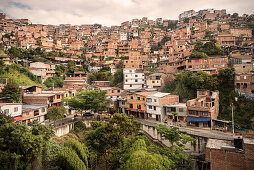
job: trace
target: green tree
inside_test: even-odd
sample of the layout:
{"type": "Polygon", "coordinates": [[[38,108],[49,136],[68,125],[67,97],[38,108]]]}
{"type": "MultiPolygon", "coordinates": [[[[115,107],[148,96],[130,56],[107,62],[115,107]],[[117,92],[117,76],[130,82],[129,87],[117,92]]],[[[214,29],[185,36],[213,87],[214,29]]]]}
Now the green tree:
{"type": "Polygon", "coordinates": [[[10,55],[11,56],[14,58],[21,57],[23,57],[23,54],[21,48],[15,47],[10,47],[12,48],[8,49],[8,52],[10,55]]]}
{"type": "Polygon", "coordinates": [[[106,93],[105,91],[93,90],[85,90],[81,92],[74,97],[70,99],[66,99],[66,101],[68,104],[72,109],[81,111],[86,110],[90,110],[94,112],[98,112],[105,111],[109,108],[109,103],[110,105],[111,101],[110,99],[107,99],[106,93]]]}
{"type": "Polygon", "coordinates": [[[185,18],[184,21],[184,23],[189,23],[190,18],[189,20],[189,18],[185,18]]]}
{"type": "Polygon", "coordinates": [[[118,84],[123,82],[123,69],[118,69],[113,76],[113,79],[111,79],[111,84],[112,86],[116,86],[118,84]]]}
{"type": "Polygon", "coordinates": [[[55,123],[55,121],[64,117],[64,114],[66,114],[66,108],[65,110],[64,106],[60,106],[62,107],[53,107],[49,108],[49,109],[46,116],[48,118],[46,119],[53,120],[55,123]]]}
{"type": "Polygon", "coordinates": [[[211,31],[209,30],[205,30],[205,34],[204,39],[211,40],[209,41],[214,40],[214,38],[211,31]]]}
{"type": "Polygon", "coordinates": [[[49,88],[49,87],[53,87],[54,85],[54,88],[62,88],[64,83],[64,81],[62,77],[50,77],[46,79],[43,83],[45,85],[49,88]]]}
{"type": "Polygon", "coordinates": [[[74,72],[76,69],[74,61],[70,60],[69,60],[67,65],[68,71],[68,73],[74,73],[74,72]]]}
{"type": "MultiPolygon", "coordinates": [[[[8,154],[5,156],[10,156],[11,160],[15,159],[14,163],[16,164],[14,165],[9,165],[12,166],[16,167],[19,169],[25,169],[34,168],[40,166],[40,159],[42,151],[43,147],[42,149],[43,138],[41,135],[37,135],[33,134],[31,130],[24,124],[12,123],[6,123],[0,125],[0,151],[3,153],[8,154]]],[[[1,163],[4,160],[0,160],[1,163]]],[[[9,167],[8,163],[6,166],[9,167]]]]}
{"type": "Polygon", "coordinates": [[[120,169],[127,170],[135,170],[146,169],[150,169],[167,170],[172,168],[173,162],[165,156],[158,154],[153,153],[149,153],[147,150],[147,147],[145,141],[142,139],[138,139],[132,146],[128,152],[124,155],[125,158],[123,159],[127,159],[126,162],[122,165],[120,169]]]}
{"type": "Polygon", "coordinates": [[[70,139],[64,142],[64,144],[65,147],[68,147],[74,150],[82,161],[85,163],[86,167],[88,167],[88,161],[87,159],[88,149],[89,148],[85,147],[85,145],[74,139],[70,139]]]}
{"type": "Polygon", "coordinates": [[[1,96],[4,97],[10,97],[10,102],[15,103],[15,102],[17,103],[21,102],[21,90],[18,85],[19,84],[17,84],[14,82],[8,82],[6,86],[2,89],[1,96]]]}
{"type": "Polygon", "coordinates": [[[239,14],[237,13],[233,13],[231,16],[231,18],[235,18],[234,19],[238,18],[239,14]]]}
{"type": "Polygon", "coordinates": [[[95,72],[88,75],[88,83],[90,83],[90,84],[94,81],[109,81],[113,78],[112,77],[111,73],[107,72],[95,72]]]}
{"type": "Polygon", "coordinates": [[[66,67],[63,65],[60,65],[56,66],[55,72],[58,77],[62,76],[66,71],[66,67]]]}
{"type": "Polygon", "coordinates": [[[80,71],[84,71],[88,72],[88,67],[90,67],[86,64],[83,64],[81,68],[80,67],[80,71]]]}
{"type": "Polygon", "coordinates": [[[57,160],[56,158],[57,165],[63,169],[78,170],[86,170],[87,168],[85,164],[79,157],[74,150],[68,147],[62,147],[57,153],[57,160]]]}
{"type": "Polygon", "coordinates": [[[187,135],[186,132],[179,131],[179,128],[175,127],[171,128],[166,127],[168,126],[162,125],[160,125],[156,127],[157,130],[161,135],[163,137],[171,143],[171,151],[173,154],[174,150],[174,145],[176,145],[182,147],[188,142],[193,141],[194,141],[194,139],[187,135]]]}
{"type": "MultiPolygon", "coordinates": [[[[191,54],[190,58],[205,58],[209,56],[216,55],[224,55],[225,53],[225,51],[218,45],[216,45],[214,40],[212,38],[211,40],[205,43],[204,43],[200,41],[196,42],[194,48],[194,49],[191,54]]],[[[208,38],[210,37],[211,38],[209,34],[209,31],[207,34],[208,38]]]]}
{"type": "Polygon", "coordinates": [[[79,121],[75,122],[74,126],[74,130],[77,132],[83,131],[87,129],[86,128],[85,122],[84,124],[81,120],[77,120],[79,121]]]}
{"type": "Polygon", "coordinates": [[[124,114],[114,114],[113,118],[111,118],[109,122],[97,123],[93,126],[95,129],[88,132],[87,135],[86,140],[85,140],[87,145],[89,149],[95,152],[97,159],[96,157],[97,162],[96,165],[98,164],[98,160],[104,160],[106,167],[110,164],[114,162],[114,160],[118,163],[122,152],[119,149],[124,141],[129,137],[136,136],[140,129],[140,122],[136,121],[133,116],[128,116],[124,114]]]}

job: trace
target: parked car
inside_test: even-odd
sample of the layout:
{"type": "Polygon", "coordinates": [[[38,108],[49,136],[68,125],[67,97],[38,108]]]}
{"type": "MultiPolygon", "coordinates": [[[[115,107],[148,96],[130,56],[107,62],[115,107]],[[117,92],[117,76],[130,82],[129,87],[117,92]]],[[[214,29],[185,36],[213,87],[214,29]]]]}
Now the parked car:
{"type": "Polygon", "coordinates": [[[86,112],[88,113],[84,113],[83,116],[83,117],[87,117],[94,116],[94,113],[86,112]]]}

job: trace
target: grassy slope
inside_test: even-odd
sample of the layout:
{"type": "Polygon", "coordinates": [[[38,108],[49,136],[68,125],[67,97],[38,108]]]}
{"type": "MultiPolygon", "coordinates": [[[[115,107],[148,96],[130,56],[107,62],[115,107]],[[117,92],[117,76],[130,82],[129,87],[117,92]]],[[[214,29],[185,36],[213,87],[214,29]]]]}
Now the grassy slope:
{"type": "Polygon", "coordinates": [[[22,73],[21,73],[16,70],[12,69],[10,72],[2,74],[1,76],[0,74],[0,77],[7,77],[9,81],[10,80],[15,81],[17,84],[22,86],[29,85],[39,85],[39,86],[41,85],[33,81],[28,77],[22,73]]]}

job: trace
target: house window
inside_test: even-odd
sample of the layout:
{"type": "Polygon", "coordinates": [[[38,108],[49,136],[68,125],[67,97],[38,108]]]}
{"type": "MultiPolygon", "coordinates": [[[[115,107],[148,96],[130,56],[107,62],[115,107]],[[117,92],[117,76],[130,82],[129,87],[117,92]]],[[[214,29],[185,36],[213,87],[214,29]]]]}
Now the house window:
{"type": "Polygon", "coordinates": [[[42,113],[44,113],[46,110],[44,106],[42,109],[42,113]]]}
{"type": "Polygon", "coordinates": [[[133,100],[133,96],[130,96],[130,99],[133,100]]]}
{"type": "Polygon", "coordinates": [[[137,97],[137,100],[140,100],[140,97],[137,97]]]}
{"type": "Polygon", "coordinates": [[[5,109],[4,112],[4,114],[8,114],[9,113],[9,109],[5,109]]]}
{"type": "Polygon", "coordinates": [[[129,86],[132,87],[132,85],[129,86]]]}
{"type": "Polygon", "coordinates": [[[130,104],[130,108],[133,108],[133,104],[130,104]]]}
{"type": "Polygon", "coordinates": [[[176,107],[171,107],[171,111],[174,112],[176,112],[176,107]]]}
{"type": "Polygon", "coordinates": [[[151,106],[149,106],[149,109],[153,109],[153,107],[151,106]]]}
{"type": "Polygon", "coordinates": [[[14,110],[14,112],[17,112],[18,111],[18,107],[15,107],[14,110]]]}
{"type": "Polygon", "coordinates": [[[26,112],[26,115],[29,115],[29,112],[26,112]]]}
{"type": "Polygon", "coordinates": [[[39,110],[35,110],[34,112],[34,116],[40,115],[39,114],[39,110]]]}
{"type": "Polygon", "coordinates": [[[118,93],[120,93],[120,90],[117,90],[118,93]]]}
{"type": "Polygon", "coordinates": [[[57,95],[57,99],[60,99],[60,95],[57,95]]]}
{"type": "Polygon", "coordinates": [[[141,105],[137,105],[137,108],[140,109],[141,109],[141,105]]]}
{"type": "Polygon", "coordinates": [[[185,110],[183,108],[179,108],[179,112],[183,112],[185,110]]]}
{"type": "Polygon", "coordinates": [[[156,110],[156,106],[154,106],[154,110],[156,110]]]}
{"type": "Polygon", "coordinates": [[[208,116],[208,113],[207,112],[203,112],[203,116],[208,116]]]}
{"type": "Polygon", "coordinates": [[[135,82],[138,82],[137,78],[136,80],[135,78],[135,82]]]}
{"type": "Polygon", "coordinates": [[[244,76],[244,80],[245,79],[248,77],[244,76]]]}
{"type": "Polygon", "coordinates": [[[157,99],[154,99],[154,102],[157,102],[157,99]]]}
{"type": "Polygon", "coordinates": [[[125,81],[128,82],[128,80],[125,81]]]}
{"type": "Polygon", "coordinates": [[[127,77],[128,77],[127,73],[126,76],[127,77]]]}
{"type": "Polygon", "coordinates": [[[138,75],[135,75],[135,77],[138,77],[138,75]]]}
{"type": "Polygon", "coordinates": [[[155,81],[152,81],[152,83],[155,83],[155,81]]]}

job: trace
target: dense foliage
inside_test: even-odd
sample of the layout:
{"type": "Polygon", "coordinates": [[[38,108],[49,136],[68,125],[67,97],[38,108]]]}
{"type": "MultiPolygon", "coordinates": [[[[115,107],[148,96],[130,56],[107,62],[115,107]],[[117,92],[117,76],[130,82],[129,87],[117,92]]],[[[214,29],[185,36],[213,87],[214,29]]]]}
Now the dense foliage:
{"type": "Polygon", "coordinates": [[[90,84],[94,81],[110,81],[112,77],[111,74],[112,73],[106,72],[95,72],[88,75],[88,83],[90,83],[90,84]]]}
{"type": "Polygon", "coordinates": [[[166,42],[171,40],[171,37],[167,36],[164,36],[161,41],[156,44],[157,45],[152,45],[150,51],[151,49],[152,54],[154,51],[159,51],[157,50],[162,49],[163,45],[165,45],[166,42]]]}
{"type": "Polygon", "coordinates": [[[12,82],[8,82],[6,86],[4,86],[4,89],[3,87],[1,94],[0,92],[0,97],[6,97],[10,98],[8,100],[13,103],[17,103],[21,102],[21,90],[18,85],[19,84],[14,83],[16,82],[10,81],[12,82]]]}
{"type": "Polygon", "coordinates": [[[113,76],[113,78],[111,80],[111,85],[114,86],[118,85],[118,84],[123,82],[123,69],[118,69],[113,76]]]}
{"type": "Polygon", "coordinates": [[[66,147],[64,147],[60,149],[57,154],[57,159],[56,161],[58,166],[59,166],[64,169],[75,170],[85,170],[87,169],[85,164],[79,157],[73,149],[66,147]]]}
{"type": "Polygon", "coordinates": [[[106,111],[108,108],[111,101],[110,99],[107,99],[106,93],[105,91],[93,90],[84,90],[82,91],[74,97],[70,99],[66,99],[66,101],[71,108],[75,110],[81,111],[86,110],[90,110],[94,112],[106,111]]]}
{"type": "Polygon", "coordinates": [[[181,101],[186,101],[190,99],[196,98],[196,93],[197,89],[219,90],[219,99],[220,109],[219,107],[220,112],[219,117],[220,119],[231,120],[231,103],[233,102],[235,106],[235,121],[239,126],[244,127],[250,127],[251,119],[254,115],[254,102],[246,100],[243,96],[239,98],[238,102],[234,101],[234,97],[238,96],[234,90],[234,68],[227,68],[225,69],[221,69],[218,74],[210,75],[206,73],[201,71],[196,74],[192,73],[188,71],[183,71],[176,75],[176,80],[170,82],[166,84],[163,90],[164,92],[168,92],[175,93],[179,95],[181,101]]]}
{"type": "Polygon", "coordinates": [[[46,79],[43,83],[45,85],[49,88],[50,87],[58,88],[62,88],[64,83],[64,81],[62,77],[55,76],[57,77],[50,77],[46,79]]]}
{"type": "MultiPolygon", "coordinates": [[[[215,44],[215,41],[211,40],[213,41],[209,41],[205,43],[204,43],[200,41],[196,42],[194,49],[191,54],[190,57],[191,58],[207,58],[208,56],[217,55],[224,55],[225,53],[223,49],[218,45],[215,44]]],[[[212,37],[207,37],[210,38],[212,37]]]]}
{"type": "Polygon", "coordinates": [[[46,148],[44,147],[50,138],[53,134],[52,129],[48,127],[43,125],[39,125],[37,122],[33,122],[33,123],[29,129],[25,124],[14,123],[10,121],[11,119],[7,116],[2,113],[0,113],[0,144],[0,169],[35,169],[41,167],[42,163],[41,164],[41,159],[44,155],[46,148]]]}
{"type": "Polygon", "coordinates": [[[60,119],[64,117],[64,114],[66,114],[66,108],[65,110],[64,106],[60,106],[62,107],[52,107],[48,109],[47,116],[46,114],[47,119],[56,121],[56,120],[60,119]]]}

